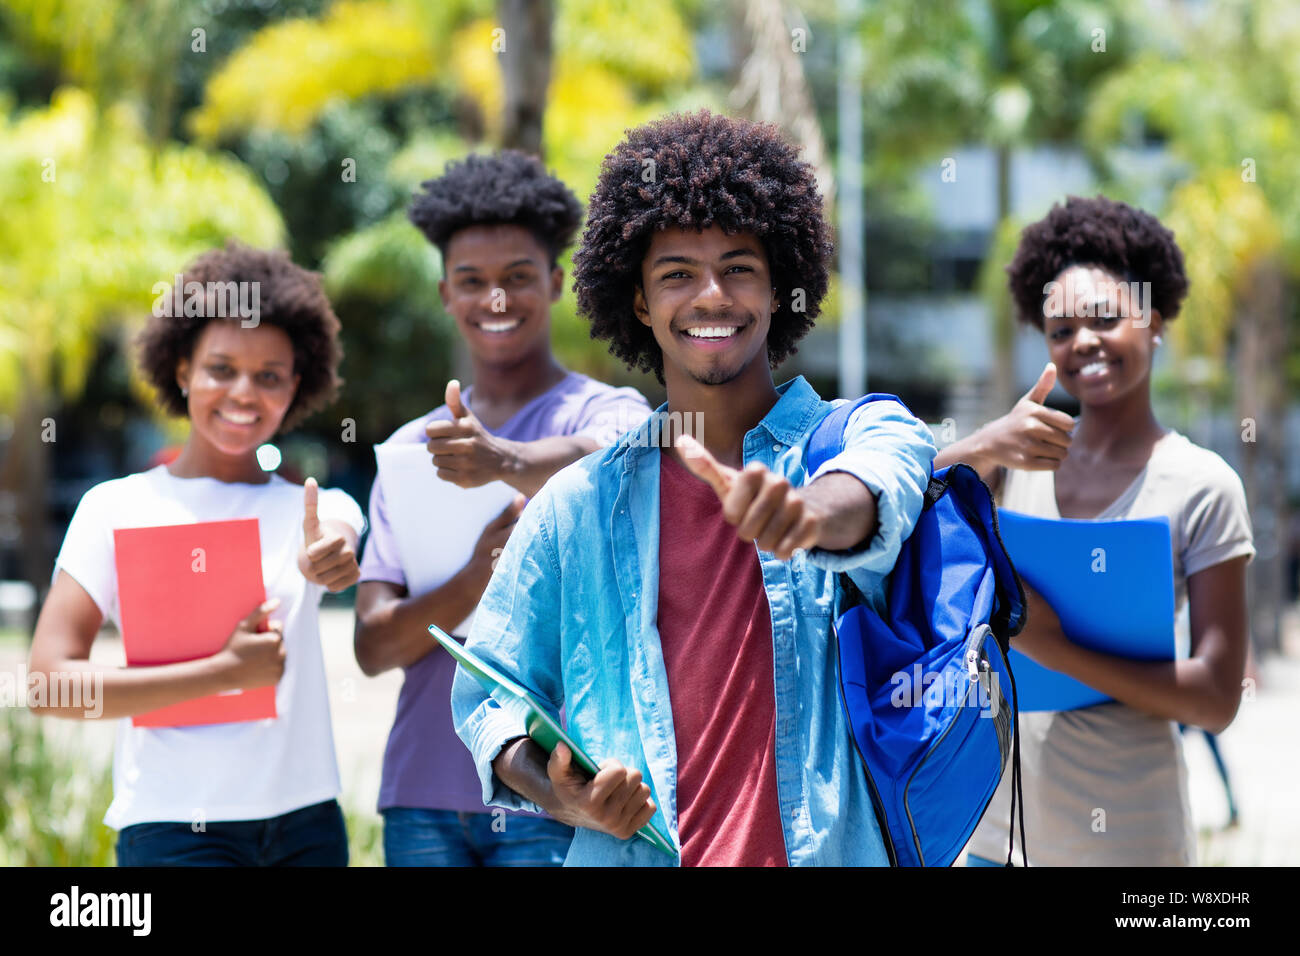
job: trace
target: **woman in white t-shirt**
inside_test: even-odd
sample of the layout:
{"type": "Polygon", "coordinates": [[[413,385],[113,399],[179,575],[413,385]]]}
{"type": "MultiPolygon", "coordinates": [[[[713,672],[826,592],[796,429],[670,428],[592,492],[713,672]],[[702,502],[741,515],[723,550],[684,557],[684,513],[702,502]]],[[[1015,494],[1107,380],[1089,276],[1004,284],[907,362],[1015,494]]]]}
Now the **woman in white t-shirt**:
{"type": "Polygon", "coordinates": [[[319,490],[312,478],[304,488],[261,470],[257,448],[331,400],[338,389],[339,325],[315,275],[293,264],[287,255],[232,244],[199,257],[183,275],[175,300],[170,291],[160,298],[140,340],[140,365],[165,411],[190,418],[190,437],[173,463],[96,485],[83,495],[56,562],[52,589],[41,611],[31,652],[32,673],[72,675],[83,693],[45,702],[42,712],[67,717],[119,718],[113,769],[114,795],[104,821],[118,831],[118,865],[346,865],[348,857],[318,624],[318,604],[325,590],[340,591],[360,578],[355,549],[364,521],[358,505],[341,490],[319,490]],[[116,529],[241,519],[257,518],[266,602],[248,612],[220,651],[206,658],[152,667],[114,668],[89,662],[91,647],[105,617],[121,625],[114,543],[116,529]],[[196,726],[135,727],[129,717],[198,697],[275,685],[275,718],[196,726]],[[229,288],[240,290],[236,298],[221,298],[229,288]],[[228,309],[233,300],[252,309],[228,309]]]}
{"type": "MultiPolygon", "coordinates": [[[[1189,609],[1190,634],[1183,634],[1185,651],[1175,662],[1142,662],[1094,652],[1070,642],[1052,608],[1030,588],[1028,624],[1012,645],[1045,666],[1063,672],[1107,694],[1114,701],[1070,711],[1021,714],[1024,835],[1030,865],[1192,865],[1196,857],[1179,723],[1218,733],[1234,719],[1240,698],[1248,642],[1245,567],[1255,551],[1242,483],[1223,459],[1157,422],[1151,403],[1150,372],[1164,325],[1175,317],[1189,285],[1173,234],[1146,212],[1100,197],[1070,199],[1024,231],[1016,256],[1006,271],[1020,317],[1043,331],[1051,360],[1037,384],[1009,414],[939,453],[935,467],[965,460],[1000,494],[999,507],[1042,517],[1099,520],[1168,517],[1172,540],[1176,621],[1189,609]],[[1082,405],[1078,420],[1042,405],[1059,375],[1060,385],[1082,405]]],[[[1007,773],[967,848],[971,865],[995,865],[1009,857],[1011,778],[1007,773]]]]}

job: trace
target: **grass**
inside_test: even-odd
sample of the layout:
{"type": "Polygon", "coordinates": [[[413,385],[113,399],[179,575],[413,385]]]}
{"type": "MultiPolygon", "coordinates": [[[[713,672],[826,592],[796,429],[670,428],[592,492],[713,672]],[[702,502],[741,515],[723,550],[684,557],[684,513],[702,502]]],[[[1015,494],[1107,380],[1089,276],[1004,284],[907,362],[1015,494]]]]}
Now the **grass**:
{"type": "MultiPolygon", "coordinates": [[[[23,708],[0,708],[0,866],[63,866],[90,867],[115,865],[116,832],[101,822],[112,797],[111,768],[63,743],[54,741],[42,721],[23,708]]],[[[383,866],[381,819],[371,810],[359,811],[351,800],[343,799],[351,866],[383,866]]]]}
{"type": "Polygon", "coordinates": [[[23,708],[0,708],[0,866],[105,866],[113,864],[115,833],[101,822],[112,796],[111,771],[107,768],[89,770],[94,764],[88,758],[52,744],[41,721],[23,708]]]}

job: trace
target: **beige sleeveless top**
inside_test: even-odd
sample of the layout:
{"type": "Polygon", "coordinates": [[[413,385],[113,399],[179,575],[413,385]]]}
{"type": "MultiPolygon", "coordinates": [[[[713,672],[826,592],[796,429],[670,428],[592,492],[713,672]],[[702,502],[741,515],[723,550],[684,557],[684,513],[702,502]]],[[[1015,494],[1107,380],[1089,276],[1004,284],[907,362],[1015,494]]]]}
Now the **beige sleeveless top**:
{"type": "MultiPolygon", "coordinates": [[[[1073,711],[1022,713],[1020,732],[1025,831],[1029,865],[1136,866],[1194,865],[1196,847],[1188,798],[1187,775],[1178,726],[1115,701],[1073,711]]],[[[1194,444],[1172,430],[1156,443],[1145,470],[1096,520],[1169,517],[1173,552],[1176,617],[1186,621],[1187,578],[1205,568],[1254,552],[1245,495],[1237,474],[1216,454],[1194,444]]],[[[999,508],[1047,518],[1058,518],[1053,472],[1007,471],[999,508]]],[[[1001,783],[967,848],[970,853],[1002,864],[1007,858],[1012,774],[1010,759],[1001,783]]],[[[1014,863],[1021,865],[1020,834],[1017,825],[1014,863]]],[[[1181,636],[1181,653],[1186,655],[1186,633],[1181,636]]]]}

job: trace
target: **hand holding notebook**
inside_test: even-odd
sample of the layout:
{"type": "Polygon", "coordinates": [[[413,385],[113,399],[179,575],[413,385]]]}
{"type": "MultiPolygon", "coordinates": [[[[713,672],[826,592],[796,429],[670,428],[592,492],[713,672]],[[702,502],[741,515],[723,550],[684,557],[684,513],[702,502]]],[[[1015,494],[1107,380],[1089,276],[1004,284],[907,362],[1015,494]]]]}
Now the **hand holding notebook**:
{"type": "MultiPolygon", "coordinates": [[[[1043,597],[1059,617],[1063,631],[1070,640],[1094,651],[1137,660],[1171,660],[1175,658],[1172,550],[1168,520],[1161,518],[1115,521],[1052,520],[998,510],[999,532],[1019,576],[1043,597]]],[[[1015,680],[1020,711],[1057,711],[1081,708],[1111,700],[1107,695],[1055,670],[1048,669],[1013,649],[1009,660],[1015,680]]]]}
{"type": "MultiPolygon", "coordinates": [[[[526,733],[548,753],[552,753],[562,743],[571,753],[571,762],[589,778],[595,777],[600,769],[597,763],[524,688],[465,648],[435,625],[429,625],[428,630],[441,646],[447,650],[462,668],[479,682],[481,686],[501,702],[523,710],[526,733]]],[[[648,823],[638,831],[637,835],[665,854],[676,857],[677,853],[672,844],[653,823],[648,823]]]]}
{"type": "MultiPolygon", "coordinates": [[[[114,535],[121,626],[128,667],[151,666],[212,656],[227,646],[237,628],[269,627],[249,617],[265,602],[259,529],[257,518],[155,527],[117,529],[114,535]]],[[[256,720],[276,717],[275,688],[273,684],[192,699],[132,717],[135,727],[172,727],[256,720]]],[[[267,667],[266,656],[255,646],[266,642],[243,640],[238,649],[248,652],[241,673],[251,681],[267,667]]]]}

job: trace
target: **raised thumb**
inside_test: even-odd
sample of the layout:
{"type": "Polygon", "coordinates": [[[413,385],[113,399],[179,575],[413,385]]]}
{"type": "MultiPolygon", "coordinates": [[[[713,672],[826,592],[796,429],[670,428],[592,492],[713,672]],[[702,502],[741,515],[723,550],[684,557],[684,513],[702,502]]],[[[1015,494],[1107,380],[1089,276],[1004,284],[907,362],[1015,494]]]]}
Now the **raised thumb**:
{"type": "Polygon", "coordinates": [[[690,435],[683,434],[676,439],[675,446],[681,454],[682,460],[688,470],[708,483],[721,500],[729,491],[734,471],[720,464],[704,446],[690,435]]]}
{"type": "Polygon", "coordinates": [[[1038,380],[1025,396],[1028,400],[1037,404],[1043,404],[1053,388],[1056,381],[1057,373],[1054,363],[1048,362],[1038,380]]]}
{"type": "Polygon", "coordinates": [[[314,478],[308,477],[304,485],[304,515],[303,524],[305,542],[309,545],[320,538],[320,525],[318,515],[318,486],[314,478]]]}
{"type": "Polygon", "coordinates": [[[454,419],[462,418],[469,414],[462,401],[460,385],[459,380],[453,379],[448,382],[445,393],[445,400],[448,410],[454,419]]]}

